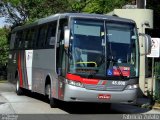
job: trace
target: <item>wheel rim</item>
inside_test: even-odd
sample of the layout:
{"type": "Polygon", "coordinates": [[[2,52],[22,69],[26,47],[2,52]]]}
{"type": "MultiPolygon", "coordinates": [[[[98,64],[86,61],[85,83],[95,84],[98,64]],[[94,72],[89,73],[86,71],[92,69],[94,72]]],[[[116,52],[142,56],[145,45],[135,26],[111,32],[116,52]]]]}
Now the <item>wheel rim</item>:
{"type": "Polygon", "coordinates": [[[48,87],[48,94],[49,100],[51,97],[51,89],[49,85],[48,87]]]}
{"type": "Polygon", "coordinates": [[[19,81],[17,79],[16,89],[18,92],[19,86],[19,81]]]}

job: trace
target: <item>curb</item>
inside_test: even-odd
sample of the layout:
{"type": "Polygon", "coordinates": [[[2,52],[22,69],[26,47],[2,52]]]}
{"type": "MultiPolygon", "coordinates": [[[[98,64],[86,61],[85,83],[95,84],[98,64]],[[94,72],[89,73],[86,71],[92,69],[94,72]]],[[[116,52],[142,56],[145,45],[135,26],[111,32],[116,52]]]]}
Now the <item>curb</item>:
{"type": "Polygon", "coordinates": [[[151,108],[158,110],[160,110],[160,107],[154,107],[154,106],[151,108]]]}
{"type": "Polygon", "coordinates": [[[154,104],[152,108],[158,110],[160,110],[160,104],[156,104],[155,102],[155,106],[154,104]]]}

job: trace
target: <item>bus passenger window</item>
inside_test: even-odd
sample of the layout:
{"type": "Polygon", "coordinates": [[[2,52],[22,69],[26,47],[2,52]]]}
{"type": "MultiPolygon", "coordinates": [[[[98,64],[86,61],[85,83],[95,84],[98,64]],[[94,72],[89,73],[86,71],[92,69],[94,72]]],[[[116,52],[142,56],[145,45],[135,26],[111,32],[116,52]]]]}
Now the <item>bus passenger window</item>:
{"type": "Polygon", "coordinates": [[[22,32],[17,32],[16,34],[14,47],[16,50],[16,48],[20,48],[21,43],[22,39],[22,32]]]}
{"type": "Polygon", "coordinates": [[[28,43],[29,31],[30,30],[26,30],[25,32],[24,39],[24,48],[27,49],[28,45],[29,41],[28,43]]]}
{"type": "Polygon", "coordinates": [[[28,47],[26,48],[32,48],[33,46],[34,33],[36,31],[33,29],[31,29],[28,34],[28,47]]]}
{"type": "Polygon", "coordinates": [[[34,48],[38,47],[37,46],[37,42],[38,32],[38,27],[36,27],[35,26],[34,31],[32,38],[33,42],[32,41],[33,47],[34,48]]]}
{"type": "Polygon", "coordinates": [[[44,26],[40,27],[39,32],[37,43],[37,47],[40,48],[42,48],[44,45],[43,46],[44,42],[45,41],[46,41],[47,27],[47,25],[42,25],[44,26]]]}
{"type": "Polygon", "coordinates": [[[15,42],[16,33],[14,33],[12,34],[11,35],[10,48],[10,50],[15,48],[15,46],[16,40],[15,42]]]}
{"type": "Polygon", "coordinates": [[[19,43],[19,48],[23,48],[21,49],[26,48],[27,48],[27,44],[28,44],[27,38],[28,30],[24,30],[22,35],[22,39],[19,43]]]}
{"type": "Polygon", "coordinates": [[[56,30],[57,26],[57,22],[57,21],[50,24],[49,25],[48,29],[47,38],[45,42],[45,46],[48,47],[54,47],[56,38],[56,30]]]}

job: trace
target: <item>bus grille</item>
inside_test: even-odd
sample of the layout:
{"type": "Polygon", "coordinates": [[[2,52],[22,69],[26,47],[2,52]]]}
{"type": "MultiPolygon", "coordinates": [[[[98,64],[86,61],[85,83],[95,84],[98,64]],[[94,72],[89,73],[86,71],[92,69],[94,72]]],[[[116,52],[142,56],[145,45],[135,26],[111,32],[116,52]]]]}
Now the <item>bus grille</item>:
{"type": "Polygon", "coordinates": [[[92,90],[103,91],[121,91],[125,88],[124,87],[120,86],[112,86],[98,85],[90,85],[86,84],[88,85],[84,85],[86,89],[92,90]]]}

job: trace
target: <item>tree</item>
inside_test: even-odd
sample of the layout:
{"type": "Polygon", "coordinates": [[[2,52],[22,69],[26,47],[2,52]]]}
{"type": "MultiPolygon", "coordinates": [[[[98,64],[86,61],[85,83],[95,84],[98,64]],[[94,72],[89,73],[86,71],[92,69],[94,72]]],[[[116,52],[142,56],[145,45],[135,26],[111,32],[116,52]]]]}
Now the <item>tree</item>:
{"type": "Polygon", "coordinates": [[[48,16],[49,15],[54,14],[58,12],[63,12],[68,11],[70,7],[69,4],[68,0],[2,0],[4,1],[0,3],[0,11],[4,17],[5,15],[6,19],[7,17],[6,22],[12,23],[14,27],[15,26],[21,25],[31,21],[31,22],[37,19],[48,16]]]}
{"type": "Polygon", "coordinates": [[[111,11],[116,8],[122,8],[122,6],[123,6],[127,3],[132,1],[130,0],[80,0],[78,1],[73,3],[72,6],[72,10],[74,10],[80,12],[94,13],[105,14],[111,11]]]}
{"type": "Polygon", "coordinates": [[[9,47],[8,49],[8,43],[7,39],[9,31],[9,30],[5,28],[1,28],[0,31],[0,65],[3,66],[7,63],[8,57],[8,51],[9,47]]]}
{"type": "Polygon", "coordinates": [[[22,24],[26,21],[27,17],[26,11],[27,13],[27,11],[24,6],[24,3],[22,1],[24,0],[3,0],[0,4],[0,11],[5,18],[6,18],[6,22],[7,22],[14,25],[15,26],[21,25],[22,24]]]}
{"type": "Polygon", "coordinates": [[[154,23],[153,21],[154,25],[154,28],[158,29],[157,28],[159,29],[160,27],[160,21],[159,23],[160,17],[160,1],[158,0],[147,0],[147,8],[152,9],[153,9],[154,13],[154,23]]]}
{"type": "Polygon", "coordinates": [[[91,2],[93,1],[91,0],[73,0],[69,2],[71,7],[71,10],[77,12],[83,12],[83,9],[91,2]]]}
{"type": "Polygon", "coordinates": [[[7,22],[11,23],[15,26],[21,25],[31,21],[31,22],[37,19],[48,16],[55,13],[73,11],[81,12],[94,13],[98,13],[103,14],[109,12],[115,8],[121,8],[125,3],[129,1],[130,0],[2,0],[4,1],[0,3],[0,12],[7,18],[7,22]]]}
{"type": "Polygon", "coordinates": [[[92,2],[91,2],[85,7],[83,11],[91,13],[94,13],[105,14],[117,8],[122,8],[122,6],[124,6],[127,2],[127,0],[92,0],[92,2]]]}

